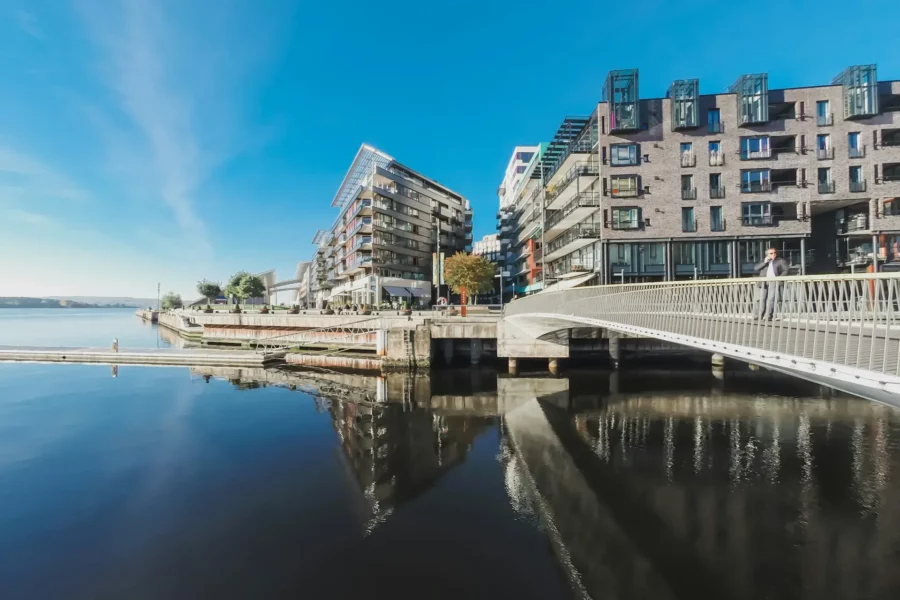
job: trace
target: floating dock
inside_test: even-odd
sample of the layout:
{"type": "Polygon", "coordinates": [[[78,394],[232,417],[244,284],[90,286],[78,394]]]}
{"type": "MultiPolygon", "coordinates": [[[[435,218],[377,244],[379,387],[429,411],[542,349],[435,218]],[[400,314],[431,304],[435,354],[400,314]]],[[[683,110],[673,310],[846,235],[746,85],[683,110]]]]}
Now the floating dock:
{"type": "Polygon", "coordinates": [[[96,363],[114,365],[132,364],[137,365],[176,366],[220,366],[255,367],[284,362],[284,352],[266,352],[196,349],[156,348],[138,348],[113,350],[105,348],[71,347],[0,346],[0,361],[71,363],[96,363]]]}

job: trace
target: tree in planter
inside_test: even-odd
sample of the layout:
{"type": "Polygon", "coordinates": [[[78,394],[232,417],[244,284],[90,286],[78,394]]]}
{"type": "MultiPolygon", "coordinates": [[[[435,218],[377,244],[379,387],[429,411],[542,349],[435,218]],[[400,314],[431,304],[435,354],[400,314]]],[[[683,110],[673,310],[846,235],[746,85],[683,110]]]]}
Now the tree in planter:
{"type": "Polygon", "coordinates": [[[467,304],[466,295],[469,299],[476,294],[492,290],[495,268],[493,264],[482,256],[466,254],[459,252],[454,255],[445,259],[444,266],[445,280],[452,290],[462,296],[463,313],[465,317],[465,304],[467,304]]]}
{"type": "Polygon", "coordinates": [[[239,300],[241,299],[240,292],[240,282],[246,277],[251,275],[245,271],[239,271],[231,276],[225,288],[225,294],[229,297],[237,298],[239,300]]]}
{"type": "Polygon", "coordinates": [[[239,292],[239,297],[243,298],[246,302],[246,298],[254,298],[263,297],[266,291],[265,285],[261,278],[249,274],[242,278],[238,286],[239,292]]]}
{"type": "Polygon", "coordinates": [[[209,305],[213,304],[217,297],[223,293],[220,284],[217,282],[213,282],[205,279],[197,283],[197,291],[208,300],[208,304],[207,308],[211,308],[209,305]]]}
{"type": "Polygon", "coordinates": [[[184,304],[180,295],[173,292],[169,292],[162,297],[161,301],[161,305],[163,309],[170,310],[168,309],[182,308],[184,304]]]}

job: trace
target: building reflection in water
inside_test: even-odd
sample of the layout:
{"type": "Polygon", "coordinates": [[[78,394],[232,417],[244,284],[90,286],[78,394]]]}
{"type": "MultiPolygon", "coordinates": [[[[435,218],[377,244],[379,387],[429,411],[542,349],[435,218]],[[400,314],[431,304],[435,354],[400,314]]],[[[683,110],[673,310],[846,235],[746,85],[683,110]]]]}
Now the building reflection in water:
{"type": "MultiPolygon", "coordinates": [[[[567,407],[538,400],[504,416],[504,433],[530,483],[528,506],[540,506],[561,562],[570,564],[572,583],[594,597],[647,598],[900,598],[900,570],[896,569],[900,539],[900,414],[886,407],[847,397],[818,397],[816,388],[806,388],[807,397],[745,393],[750,381],[728,376],[721,382],[653,378],[642,375],[650,384],[611,382],[613,393],[578,393],[575,382],[567,407]],[[667,387],[670,391],[628,391],[642,387],[667,387]]],[[[523,505],[519,489],[511,494],[511,503],[523,505]]],[[[773,386],[785,380],[772,377],[773,386]]]]}

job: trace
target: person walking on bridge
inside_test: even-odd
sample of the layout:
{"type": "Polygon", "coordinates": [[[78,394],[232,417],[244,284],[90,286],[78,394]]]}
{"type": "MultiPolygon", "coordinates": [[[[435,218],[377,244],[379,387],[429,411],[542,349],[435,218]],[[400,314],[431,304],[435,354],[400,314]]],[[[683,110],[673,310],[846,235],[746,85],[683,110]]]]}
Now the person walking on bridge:
{"type": "Polygon", "coordinates": [[[769,321],[773,319],[775,306],[778,294],[776,278],[789,274],[789,266],[787,261],[779,257],[776,248],[769,248],[765,260],[758,263],[753,267],[758,276],[766,280],[759,284],[759,305],[758,314],[754,316],[769,321]]]}

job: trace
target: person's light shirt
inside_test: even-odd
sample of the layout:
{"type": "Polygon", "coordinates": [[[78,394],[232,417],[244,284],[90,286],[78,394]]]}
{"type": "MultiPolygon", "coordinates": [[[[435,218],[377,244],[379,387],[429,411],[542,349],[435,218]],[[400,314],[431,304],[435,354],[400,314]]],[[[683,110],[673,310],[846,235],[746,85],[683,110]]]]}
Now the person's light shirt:
{"type": "Polygon", "coordinates": [[[767,269],[766,278],[776,278],[776,274],[774,264],[774,259],[769,261],[767,269]]]}

